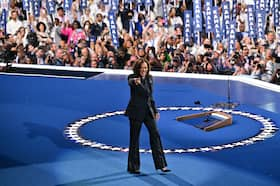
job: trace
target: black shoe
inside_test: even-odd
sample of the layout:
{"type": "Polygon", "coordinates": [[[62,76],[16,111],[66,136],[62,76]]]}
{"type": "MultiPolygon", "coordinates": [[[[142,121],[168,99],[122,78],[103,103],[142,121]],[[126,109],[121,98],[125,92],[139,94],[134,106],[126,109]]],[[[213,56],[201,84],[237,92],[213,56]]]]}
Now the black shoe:
{"type": "Polygon", "coordinates": [[[140,171],[138,170],[129,170],[128,172],[131,174],[140,174],[140,171]]]}
{"type": "Polygon", "coordinates": [[[171,170],[165,167],[163,168],[160,169],[160,170],[165,173],[167,172],[171,172],[171,170]]]}

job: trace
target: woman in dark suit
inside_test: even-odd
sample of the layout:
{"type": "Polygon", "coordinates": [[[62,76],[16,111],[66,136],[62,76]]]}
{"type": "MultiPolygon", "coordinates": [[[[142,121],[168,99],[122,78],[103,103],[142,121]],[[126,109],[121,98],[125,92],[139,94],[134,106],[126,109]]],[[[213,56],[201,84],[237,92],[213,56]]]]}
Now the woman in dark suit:
{"type": "Polygon", "coordinates": [[[150,67],[149,63],[144,59],[140,58],[136,63],[133,69],[134,73],[128,76],[128,81],[130,88],[130,100],[125,113],[129,117],[130,125],[130,139],[128,161],[128,166],[127,171],[133,174],[139,174],[140,165],[139,148],[139,137],[142,124],[143,122],[147,128],[149,132],[150,138],[150,144],[152,151],[153,158],[156,169],[159,169],[163,172],[167,172],[171,171],[167,167],[167,165],[160,138],[159,132],[156,125],[156,120],[159,119],[159,114],[156,108],[154,100],[152,96],[153,88],[153,80],[151,75],[149,75],[150,67]]]}

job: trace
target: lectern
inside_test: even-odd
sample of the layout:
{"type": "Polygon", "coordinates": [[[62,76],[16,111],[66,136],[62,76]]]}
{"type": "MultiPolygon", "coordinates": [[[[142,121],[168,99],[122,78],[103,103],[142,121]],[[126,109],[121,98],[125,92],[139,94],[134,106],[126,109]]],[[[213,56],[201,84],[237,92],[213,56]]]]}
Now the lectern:
{"type": "Polygon", "coordinates": [[[176,118],[177,121],[183,121],[189,124],[201,129],[205,131],[209,131],[220,128],[226,126],[231,125],[232,123],[232,116],[229,114],[223,112],[217,111],[208,111],[206,112],[198,113],[187,115],[181,116],[176,118]]]}

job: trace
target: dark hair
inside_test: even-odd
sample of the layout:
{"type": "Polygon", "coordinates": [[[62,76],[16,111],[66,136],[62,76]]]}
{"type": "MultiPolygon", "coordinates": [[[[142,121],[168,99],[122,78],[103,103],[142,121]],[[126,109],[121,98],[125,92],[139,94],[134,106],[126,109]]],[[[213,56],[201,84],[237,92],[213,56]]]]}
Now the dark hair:
{"type": "Polygon", "coordinates": [[[84,28],[88,22],[91,26],[91,22],[88,20],[86,20],[83,25],[84,28]]]}
{"type": "Polygon", "coordinates": [[[181,63],[181,58],[178,56],[174,56],[176,57],[173,57],[172,61],[175,62],[181,63]]]}
{"type": "Polygon", "coordinates": [[[26,38],[28,42],[28,44],[30,44],[35,47],[37,47],[39,44],[38,38],[36,32],[29,32],[26,37],[26,38]]]}
{"type": "Polygon", "coordinates": [[[64,10],[64,8],[62,7],[58,7],[57,10],[58,11],[62,10],[63,12],[64,10]]]}
{"type": "Polygon", "coordinates": [[[72,24],[74,26],[76,23],[78,27],[76,28],[81,28],[81,23],[79,21],[75,20],[74,20],[72,24]]]}
{"type": "Polygon", "coordinates": [[[36,26],[37,31],[40,31],[40,25],[43,25],[44,27],[44,31],[46,31],[46,27],[47,28],[45,23],[43,22],[38,22],[36,26]]]}
{"type": "Polygon", "coordinates": [[[136,75],[140,75],[140,69],[142,64],[145,63],[147,64],[148,68],[147,76],[148,75],[149,76],[150,69],[150,65],[148,61],[147,60],[143,58],[138,58],[140,59],[137,59],[133,69],[133,71],[136,75]]]}

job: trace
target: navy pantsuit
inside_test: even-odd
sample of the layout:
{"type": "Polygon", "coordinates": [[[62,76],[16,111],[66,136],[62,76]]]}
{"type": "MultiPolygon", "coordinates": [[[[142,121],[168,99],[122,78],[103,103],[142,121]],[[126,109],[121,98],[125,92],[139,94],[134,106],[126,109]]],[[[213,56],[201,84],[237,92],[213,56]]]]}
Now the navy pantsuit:
{"type": "Polygon", "coordinates": [[[141,85],[136,85],[133,78],[138,78],[136,74],[132,74],[128,76],[128,80],[130,88],[130,92],[131,96],[125,114],[129,117],[130,125],[130,141],[129,145],[128,166],[128,171],[140,170],[139,142],[139,138],[142,125],[144,123],[148,130],[150,138],[150,146],[151,146],[154,163],[156,169],[160,169],[166,167],[167,165],[164,154],[158,129],[157,130],[155,115],[157,112],[154,101],[152,96],[153,80],[151,76],[147,76],[146,78],[141,80],[141,85]]]}

